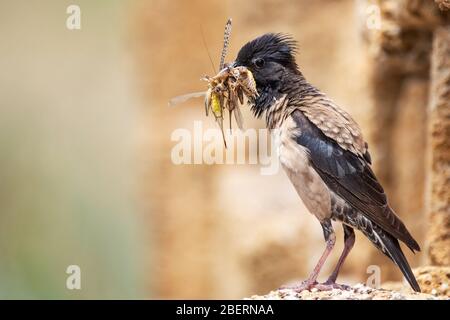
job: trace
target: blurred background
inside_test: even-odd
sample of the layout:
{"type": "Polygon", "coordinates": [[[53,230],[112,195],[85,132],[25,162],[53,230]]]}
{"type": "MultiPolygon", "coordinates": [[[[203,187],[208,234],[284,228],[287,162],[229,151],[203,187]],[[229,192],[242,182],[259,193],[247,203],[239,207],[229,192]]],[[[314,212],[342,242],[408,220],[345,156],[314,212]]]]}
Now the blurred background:
{"type": "MultiPolygon", "coordinates": [[[[321,227],[306,210],[284,173],[262,176],[259,165],[174,165],[170,156],[175,143],[170,136],[178,127],[192,130],[194,121],[201,120],[204,128],[215,128],[214,119],[204,117],[203,101],[195,100],[171,109],[166,104],[171,97],[205,89],[199,77],[213,74],[208,49],[217,67],[226,19],[233,17],[233,30],[228,60],[233,60],[242,44],[266,32],[289,32],[299,43],[298,63],[305,77],[353,115],[368,140],[376,172],[385,187],[393,207],[425,250],[415,255],[406,252],[412,267],[449,267],[450,261],[449,149],[449,116],[450,34],[445,1],[374,0],[228,1],[137,0],[133,1],[42,1],[38,3],[20,0],[0,3],[0,142],[0,298],[160,298],[240,298],[269,291],[289,282],[306,278],[325,247],[321,227]],[[78,265],[81,270],[81,290],[66,289],[67,266],[78,265]],[[81,8],[81,30],[68,30],[66,7],[74,4],[81,8]]],[[[339,282],[366,282],[368,265],[380,265],[382,282],[401,281],[401,272],[358,233],[356,244],[343,269],[339,282]]],[[[336,226],[339,241],[319,280],[325,280],[343,248],[342,231],[336,226]]],[[[243,110],[246,128],[264,128],[263,120],[255,120],[248,110],[243,110]]]]}

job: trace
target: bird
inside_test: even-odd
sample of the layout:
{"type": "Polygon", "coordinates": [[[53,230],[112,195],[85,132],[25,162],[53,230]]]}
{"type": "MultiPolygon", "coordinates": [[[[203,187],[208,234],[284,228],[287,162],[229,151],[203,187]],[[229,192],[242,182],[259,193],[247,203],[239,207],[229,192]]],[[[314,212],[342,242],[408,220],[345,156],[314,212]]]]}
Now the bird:
{"type": "Polygon", "coordinates": [[[412,252],[420,251],[419,245],[389,204],[384,190],[371,167],[372,162],[367,143],[364,139],[360,127],[351,116],[325,94],[307,81],[298,66],[295,57],[298,51],[298,45],[291,35],[280,33],[267,33],[248,42],[239,49],[236,60],[230,64],[234,67],[244,66],[251,72],[256,83],[258,95],[251,103],[251,110],[256,118],[264,117],[267,128],[276,136],[276,148],[280,163],[308,211],[316,217],[321,225],[326,245],[322,255],[308,278],[294,287],[299,291],[317,288],[317,290],[348,289],[349,287],[336,282],[340,270],[355,242],[355,229],[361,232],[378,249],[396,264],[414,291],[420,292],[420,287],[402,250],[399,241],[403,242],[412,252]],[[344,233],[344,248],[336,266],[326,281],[322,283],[317,282],[317,276],[337,241],[332,222],[342,222],[344,233]]]}

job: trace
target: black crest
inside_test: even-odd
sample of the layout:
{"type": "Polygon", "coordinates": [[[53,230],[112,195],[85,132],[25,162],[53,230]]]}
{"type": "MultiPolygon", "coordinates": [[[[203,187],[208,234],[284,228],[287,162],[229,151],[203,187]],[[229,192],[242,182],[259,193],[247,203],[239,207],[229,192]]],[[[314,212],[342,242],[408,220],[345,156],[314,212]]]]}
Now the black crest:
{"type": "Polygon", "coordinates": [[[281,33],[267,33],[249,42],[242,47],[239,52],[236,61],[240,64],[245,65],[249,65],[251,59],[258,57],[277,62],[293,70],[298,70],[295,60],[295,54],[298,48],[295,40],[289,35],[281,33]]]}

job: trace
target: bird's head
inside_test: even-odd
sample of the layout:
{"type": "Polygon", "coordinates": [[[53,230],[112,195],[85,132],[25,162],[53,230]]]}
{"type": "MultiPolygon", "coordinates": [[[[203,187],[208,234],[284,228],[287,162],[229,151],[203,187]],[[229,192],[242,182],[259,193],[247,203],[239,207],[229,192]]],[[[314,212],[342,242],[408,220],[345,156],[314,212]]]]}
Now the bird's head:
{"type": "Polygon", "coordinates": [[[276,86],[286,73],[300,74],[295,59],[295,55],[297,47],[296,42],[289,35],[277,33],[267,33],[245,44],[240,50],[234,64],[236,66],[245,66],[251,71],[256,82],[258,89],[262,89],[268,86],[276,86]]]}
{"type": "Polygon", "coordinates": [[[252,109],[256,117],[260,117],[272,104],[274,98],[278,98],[292,87],[292,80],[297,79],[302,76],[295,61],[295,55],[297,48],[296,42],[289,35],[269,33],[261,36],[247,43],[241,48],[235,61],[233,66],[243,66],[249,69],[253,75],[259,95],[253,103],[252,109]]]}

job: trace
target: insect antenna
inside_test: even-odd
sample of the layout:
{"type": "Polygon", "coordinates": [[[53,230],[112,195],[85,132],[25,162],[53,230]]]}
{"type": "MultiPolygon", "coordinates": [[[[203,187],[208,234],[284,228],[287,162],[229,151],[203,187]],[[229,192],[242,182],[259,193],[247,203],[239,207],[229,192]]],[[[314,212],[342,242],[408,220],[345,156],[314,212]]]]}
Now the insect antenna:
{"type": "Polygon", "coordinates": [[[206,40],[203,29],[201,23],[200,25],[200,30],[202,38],[202,41],[207,53],[213,69],[214,74],[218,73],[217,72],[212,58],[206,42],[206,40]]]}
{"type": "Polygon", "coordinates": [[[232,24],[232,20],[233,19],[229,18],[225,26],[224,35],[224,40],[223,47],[221,55],[219,70],[219,71],[223,69],[225,62],[225,57],[226,57],[229,45],[230,38],[231,36],[232,24]]]}

